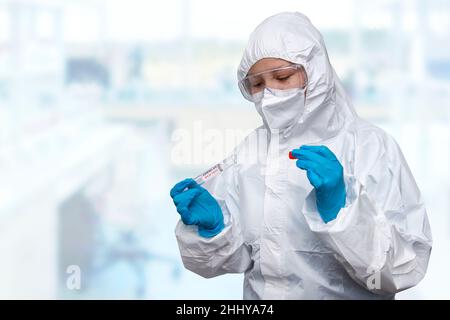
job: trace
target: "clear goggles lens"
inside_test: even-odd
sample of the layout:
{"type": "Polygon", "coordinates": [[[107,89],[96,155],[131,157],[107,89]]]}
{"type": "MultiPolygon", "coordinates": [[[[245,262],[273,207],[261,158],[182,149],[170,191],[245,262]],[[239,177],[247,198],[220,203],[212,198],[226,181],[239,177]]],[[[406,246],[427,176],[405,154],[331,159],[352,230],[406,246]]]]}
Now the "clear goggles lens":
{"type": "Polygon", "coordinates": [[[307,84],[307,78],[303,66],[295,64],[265,71],[260,73],[249,75],[241,80],[239,84],[246,99],[250,101],[254,102],[263,90],[267,87],[274,89],[284,90],[298,88],[305,88],[307,84]]]}

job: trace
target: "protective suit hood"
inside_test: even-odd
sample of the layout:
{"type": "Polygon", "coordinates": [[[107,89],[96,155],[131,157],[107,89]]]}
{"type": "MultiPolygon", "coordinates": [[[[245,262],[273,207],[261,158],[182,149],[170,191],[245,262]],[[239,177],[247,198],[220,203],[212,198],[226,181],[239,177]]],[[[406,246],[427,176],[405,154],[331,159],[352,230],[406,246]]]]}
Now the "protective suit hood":
{"type": "Polygon", "coordinates": [[[237,72],[238,81],[242,80],[247,74],[250,68],[259,60],[265,58],[280,58],[294,63],[303,65],[307,74],[308,80],[305,111],[296,124],[289,128],[284,134],[287,135],[308,133],[312,142],[317,141],[335,136],[340,129],[353,120],[356,114],[345,92],[339,79],[329,61],[328,56],[322,36],[306,16],[300,13],[283,12],[272,16],[266,19],[251,33],[237,72]]]}

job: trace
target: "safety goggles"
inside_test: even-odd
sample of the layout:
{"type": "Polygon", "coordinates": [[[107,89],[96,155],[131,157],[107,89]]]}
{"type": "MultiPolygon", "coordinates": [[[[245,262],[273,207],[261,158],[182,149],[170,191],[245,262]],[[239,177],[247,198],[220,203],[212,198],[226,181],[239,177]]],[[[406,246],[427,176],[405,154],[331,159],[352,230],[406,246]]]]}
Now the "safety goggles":
{"type": "Polygon", "coordinates": [[[248,101],[255,102],[260,95],[262,91],[267,87],[274,89],[284,90],[298,88],[305,88],[307,84],[307,78],[303,66],[298,64],[294,64],[277,68],[246,76],[238,83],[244,96],[248,101]]]}

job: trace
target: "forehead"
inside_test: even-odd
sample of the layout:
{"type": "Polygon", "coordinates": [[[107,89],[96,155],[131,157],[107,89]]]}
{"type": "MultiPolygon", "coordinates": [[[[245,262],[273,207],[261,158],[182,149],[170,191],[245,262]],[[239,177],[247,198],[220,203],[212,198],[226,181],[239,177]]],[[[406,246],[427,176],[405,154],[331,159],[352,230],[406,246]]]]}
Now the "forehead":
{"type": "Polygon", "coordinates": [[[288,61],[282,59],[276,58],[264,58],[262,59],[257,61],[250,69],[248,73],[248,75],[256,74],[268,70],[281,67],[287,66],[293,64],[288,61]]]}

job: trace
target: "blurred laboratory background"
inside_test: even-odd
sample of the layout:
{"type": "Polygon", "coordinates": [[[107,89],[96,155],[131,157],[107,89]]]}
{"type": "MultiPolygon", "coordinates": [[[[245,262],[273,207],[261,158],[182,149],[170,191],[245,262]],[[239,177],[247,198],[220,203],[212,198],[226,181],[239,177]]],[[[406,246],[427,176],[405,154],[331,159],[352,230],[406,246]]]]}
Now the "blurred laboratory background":
{"type": "Polygon", "coordinates": [[[171,0],[160,1],[132,0],[0,0],[0,298],[85,299],[242,299],[242,275],[227,275],[212,279],[204,279],[182,268],[174,232],[178,216],[169,197],[170,186],[184,177],[195,176],[219,161],[251,130],[261,123],[252,105],[241,97],[236,81],[236,70],[249,34],[264,18],[282,11],[299,11],[305,13],[323,34],[331,61],[352,99],[359,115],[383,128],[397,139],[406,157],[426,203],[433,233],[434,245],[427,275],[419,285],[398,295],[399,299],[450,299],[450,128],[450,2],[443,0],[314,0],[243,1],[171,0]]]}

